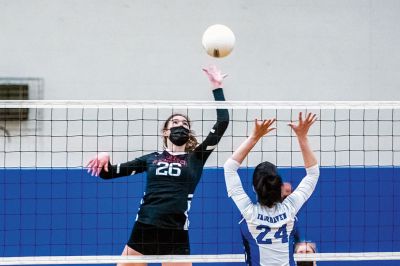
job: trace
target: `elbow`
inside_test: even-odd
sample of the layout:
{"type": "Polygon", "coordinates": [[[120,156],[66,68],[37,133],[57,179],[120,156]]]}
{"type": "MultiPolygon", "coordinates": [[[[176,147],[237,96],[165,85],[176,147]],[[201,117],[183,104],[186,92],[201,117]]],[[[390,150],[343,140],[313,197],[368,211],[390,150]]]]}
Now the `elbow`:
{"type": "Polygon", "coordinates": [[[228,178],[228,176],[232,175],[234,172],[231,168],[230,166],[225,163],[223,167],[224,169],[224,173],[225,181],[229,181],[228,178]]]}
{"type": "Polygon", "coordinates": [[[227,122],[229,123],[230,116],[229,115],[229,111],[226,109],[222,109],[223,116],[222,117],[223,119],[222,120],[227,122]]]}
{"type": "Polygon", "coordinates": [[[225,175],[227,174],[228,171],[229,173],[230,167],[228,161],[226,161],[223,166],[225,175]]]}
{"type": "Polygon", "coordinates": [[[222,121],[226,123],[226,127],[229,123],[230,118],[228,110],[224,109],[225,110],[224,115],[222,121]]]}
{"type": "Polygon", "coordinates": [[[320,167],[319,169],[318,164],[314,170],[313,168],[313,172],[312,170],[311,175],[318,179],[320,175],[320,167]]]}
{"type": "Polygon", "coordinates": [[[316,165],[306,168],[307,175],[312,176],[315,178],[318,178],[320,174],[320,168],[318,164],[314,164],[316,165]]]}
{"type": "Polygon", "coordinates": [[[230,157],[224,164],[223,166],[225,175],[226,177],[226,174],[229,174],[235,171],[237,170],[233,168],[232,165],[233,162],[231,161],[233,161],[230,157]]]}
{"type": "Polygon", "coordinates": [[[224,171],[225,177],[226,177],[234,175],[237,175],[237,170],[239,169],[240,165],[241,164],[237,162],[231,158],[229,158],[224,164],[223,169],[224,167],[224,171]]]}
{"type": "Polygon", "coordinates": [[[226,120],[221,121],[219,125],[220,125],[219,130],[221,132],[225,133],[226,129],[228,128],[229,122],[229,118],[226,120]]]}
{"type": "Polygon", "coordinates": [[[218,122],[225,124],[226,124],[226,127],[229,123],[230,118],[229,113],[227,109],[217,109],[217,118],[218,122]]]}

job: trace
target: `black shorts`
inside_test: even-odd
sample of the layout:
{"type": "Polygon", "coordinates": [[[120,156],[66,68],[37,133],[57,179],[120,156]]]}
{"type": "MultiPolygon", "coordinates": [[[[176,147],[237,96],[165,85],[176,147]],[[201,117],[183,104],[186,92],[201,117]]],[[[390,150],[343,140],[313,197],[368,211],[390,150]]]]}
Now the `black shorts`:
{"type": "Polygon", "coordinates": [[[171,229],[160,228],[153,225],[144,224],[137,221],[134,226],[132,230],[130,238],[127,244],[129,247],[140,253],[144,255],[190,255],[189,235],[187,230],[171,229]]]}

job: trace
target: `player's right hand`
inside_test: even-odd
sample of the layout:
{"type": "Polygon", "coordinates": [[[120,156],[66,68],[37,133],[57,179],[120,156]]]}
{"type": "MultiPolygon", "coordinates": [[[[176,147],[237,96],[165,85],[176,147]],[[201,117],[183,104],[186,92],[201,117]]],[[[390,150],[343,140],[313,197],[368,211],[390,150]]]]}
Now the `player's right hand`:
{"type": "Polygon", "coordinates": [[[103,168],[104,168],[105,171],[108,172],[108,164],[110,160],[110,157],[108,153],[104,152],[97,154],[94,158],[90,160],[86,166],[87,168],[88,166],[88,170],[87,172],[92,175],[99,176],[99,175],[103,168]]]}
{"type": "Polygon", "coordinates": [[[223,81],[227,76],[227,74],[222,74],[221,70],[220,70],[214,65],[202,69],[206,74],[208,77],[214,89],[223,87],[222,86],[223,81]]]}
{"type": "Polygon", "coordinates": [[[273,125],[276,121],[275,117],[271,119],[267,119],[261,120],[255,119],[255,125],[253,129],[252,136],[258,139],[262,138],[264,136],[270,132],[276,129],[276,128],[273,127],[273,125]]]}

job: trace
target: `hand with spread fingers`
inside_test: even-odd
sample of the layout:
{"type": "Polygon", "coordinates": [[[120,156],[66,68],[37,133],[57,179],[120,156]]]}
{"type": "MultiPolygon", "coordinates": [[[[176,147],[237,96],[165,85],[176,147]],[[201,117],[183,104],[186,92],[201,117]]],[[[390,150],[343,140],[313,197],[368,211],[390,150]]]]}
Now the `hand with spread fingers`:
{"type": "Polygon", "coordinates": [[[110,157],[108,153],[102,152],[104,153],[100,153],[95,157],[89,161],[86,167],[88,167],[88,171],[87,172],[93,176],[99,176],[99,175],[103,168],[104,168],[104,171],[108,172],[108,166],[110,159],[110,157]]]}
{"type": "Polygon", "coordinates": [[[300,148],[302,152],[304,163],[306,168],[316,165],[317,165],[318,162],[310,146],[307,135],[310,128],[314,123],[317,119],[316,114],[310,113],[306,114],[304,120],[303,117],[302,112],[300,112],[299,115],[299,120],[297,124],[293,123],[289,123],[289,125],[295,133],[297,137],[300,148]]]}
{"type": "Polygon", "coordinates": [[[275,129],[275,128],[271,126],[275,123],[276,119],[272,118],[273,119],[269,119],[261,120],[255,119],[255,125],[251,134],[240,146],[236,149],[231,158],[239,163],[242,163],[244,159],[261,138],[267,134],[275,129]]]}
{"type": "Polygon", "coordinates": [[[295,133],[296,134],[298,138],[306,137],[308,133],[309,129],[312,125],[317,119],[316,114],[310,113],[306,114],[305,119],[303,119],[303,116],[301,111],[299,114],[299,120],[297,125],[294,123],[289,123],[289,125],[295,133]]]}
{"type": "Polygon", "coordinates": [[[271,127],[275,122],[277,120],[274,118],[270,119],[266,119],[262,120],[255,119],[255,125],[253,129],[252,136],[258,138],[260,138],[266,135],[270,132],[276,129],[277,128],[271,127]]]}
{"type": "Polygon", "coordinates": [[[203,68],[204,73],[205,72],[209,79],[214,89],[223,87],[222,86],[223,80],[229,75],[225,74],[222,74],[221,70],[220,70],[214,65],[213,65],[206,68],[203,68]]]}

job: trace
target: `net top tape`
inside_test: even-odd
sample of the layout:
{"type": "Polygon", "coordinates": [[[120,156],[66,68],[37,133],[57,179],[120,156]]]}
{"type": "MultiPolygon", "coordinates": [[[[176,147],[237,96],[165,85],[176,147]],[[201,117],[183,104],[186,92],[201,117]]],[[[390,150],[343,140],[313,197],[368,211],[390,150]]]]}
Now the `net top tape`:
{"type": "MultiPolygon", "coordinates": [[[[225,262],[244,262],[246,257],[242,254],[221,254],[219,255],[189,255],[141,256],[57,256],[17,257],[0,257],[0,265],[29,265],[70,264],[94,264],[127,263],[153,263],[176,262],[208,263],[212,262],[216,262],[220,263],[225,262]]],[[[367,252],[365,253],[327,253],[305,254],[294,254],[295,260],[298,261],[363,261],[400,260],[400,252],[367,252]]]]}
{"type": "Polygon", "coordinates": [[[400,101],[225,101],[221,102],[209,101],[154,101],[142,100],[144,101],[104,100],[4,100],[0,102],[0,108],[42,108],[46,109],[57,108],[107,108],[124,109],[128,108],[147,109],[214,109],[218,108],[237,109],[305,109],[309,110],[316,109],[318,110],[323,109],[400,109],[400,101]]]}

